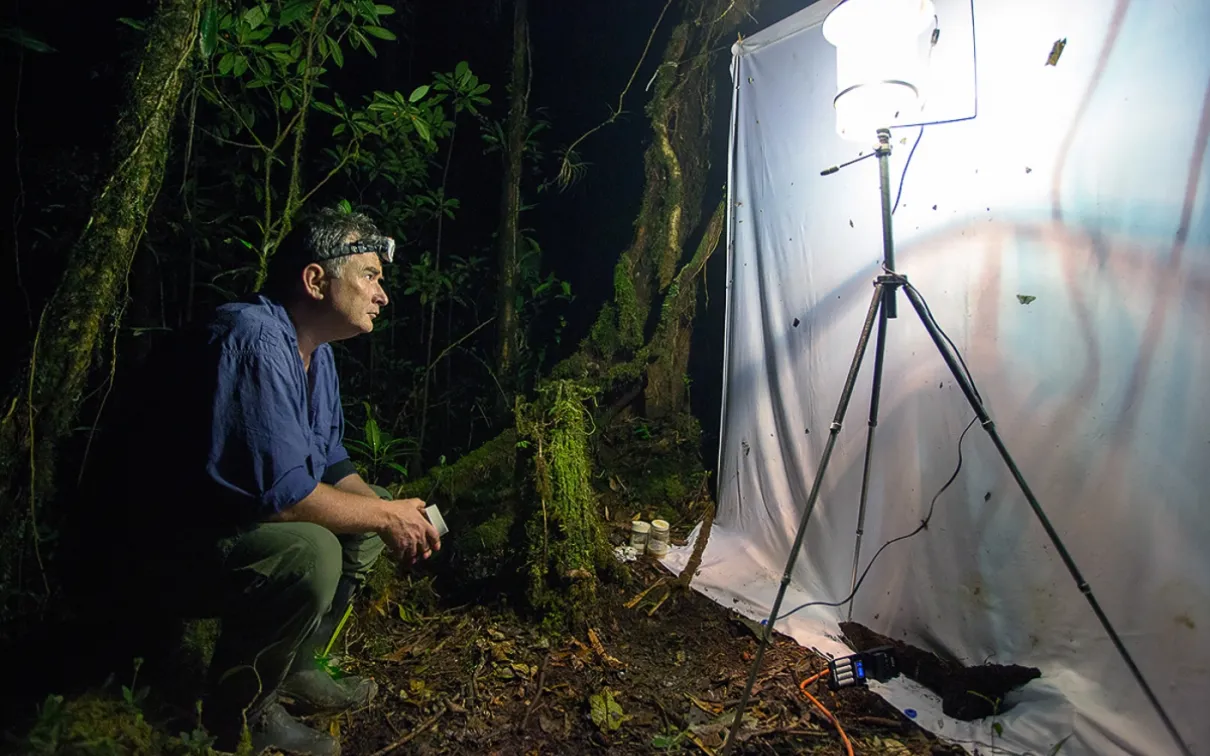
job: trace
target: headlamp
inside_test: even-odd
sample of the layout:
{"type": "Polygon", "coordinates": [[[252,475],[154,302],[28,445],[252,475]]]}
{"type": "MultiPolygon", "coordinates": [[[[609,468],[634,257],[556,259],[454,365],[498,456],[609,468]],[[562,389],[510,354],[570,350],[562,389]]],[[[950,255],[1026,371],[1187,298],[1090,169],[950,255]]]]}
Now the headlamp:
{"type": "Polygon", "coordinates": [[[345,254],[353,255],[374,252],[386,263],[393,262],[395,247],[395,242],[393,238],[384,236],[369,236],[344,244],[345,254]]]}

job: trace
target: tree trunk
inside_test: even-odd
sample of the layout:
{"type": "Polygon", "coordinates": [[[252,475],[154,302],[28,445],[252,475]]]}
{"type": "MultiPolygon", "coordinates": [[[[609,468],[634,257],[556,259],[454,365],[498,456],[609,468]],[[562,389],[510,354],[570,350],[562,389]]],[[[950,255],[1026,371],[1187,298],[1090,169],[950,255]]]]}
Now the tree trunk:
{"type": "Polygon", "coordinates": [[[497,305],[497,334],[496,357],[497,375],[510,394],[505,400],[505,409],[511,404],[511,394],[516,391],[515,363],[518,340],[518,323],[515,303],[517,294],[521,203],[520,188],[524,153],[528,124],[528,105],[529,87],[528,64],[529,32],[527,14],[528,0],[514,0],[513,49],[510,85],[510,108],[507,121],[506,142],[503,148],[505,163],[498,239],[499,259],[499,279],[497,305]]]}
{"type": "MultiPolygon", "coordinates": [[[[146,45],[128,83],[125,106],[114,131],[111,172],[93,202],[90,218],[70,254],[63,278],[42,314],[26,372],[4,406],[5,415],[0,426],[0,506],[10,508],[4,515],[6,529],[32,525],[39,506],[54,490],[54,455],[57,443],[69,433],[83,401],[95,357],[117,332],[125,297],[124,288],[150,212],[162,183],[171,130],[190,56],[197,41],[202,0],[162,0],[147,28],[146,45]],[[17,500],[28,497],[29,508],[23,517],[15,514],[17,500]]],[[[10,580],[9,570],[25,549],[5,549],[3,582],[10,580]]],[[[40,561],[36,529],[32,529],[34,552],[40,561]]]]}
{"type": "Polygon", "coordinates": [[[702,232],[702,242],[693,256],[685,261],[685,243],[697,232],[706,191],[715,84],[712,66],[722,38],[732,32],[742,17],[756,6],[758,0],[687,0],[681,22],[672,32],[654,81],[654,94],[647,108],[654,138],[645,155],[646,179],[633,241],[615,268],[615,302],[603,308],[589,340],[596,358],[609,362],[632,361],[631,370],[614,371],[632,379],[645,378],[645,413],[654,419],[687,411],[685,379],[697,292],[696,280],[721,235],[723,220],[720,207],[702,232]]]}

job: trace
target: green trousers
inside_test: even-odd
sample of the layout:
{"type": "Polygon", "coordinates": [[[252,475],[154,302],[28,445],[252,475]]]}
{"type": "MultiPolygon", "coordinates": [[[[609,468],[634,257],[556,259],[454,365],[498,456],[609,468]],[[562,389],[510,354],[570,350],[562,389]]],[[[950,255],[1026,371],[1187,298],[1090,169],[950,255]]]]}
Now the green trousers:
{"type": "MultiPolygon", "coordinates": [[[[376,534],[335,535],[322,526],[309,523],[264,523],[216,544],[215,559],[199,561],[200,574],[194,573],[199,585],[209,585],[195,593],[196,604],[191,614],[221,617],[221,631],[210,666],[205,711],[216,724],[241,723],[240,713],[251,714],[268,701],[289,670],[295,654],[329,610],[342,575],[362,585],[385,545],[376,534]]],[[[382,498],[392,498],[384,489],[373,487],[382,498]]]]}

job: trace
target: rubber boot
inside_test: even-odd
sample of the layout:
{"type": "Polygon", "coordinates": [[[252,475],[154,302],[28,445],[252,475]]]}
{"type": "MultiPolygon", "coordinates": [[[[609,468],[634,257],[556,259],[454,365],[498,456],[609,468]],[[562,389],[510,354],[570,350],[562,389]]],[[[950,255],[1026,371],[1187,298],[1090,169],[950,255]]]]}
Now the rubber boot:
{"type": "Polygon", "coordinates": [[[346,610],[351,604],[358,588],[358,582],[343,575],[338,584],[331,608],[321,620],[316,629],[298,649],[288,675],[278,690],[280,701],[291,711],[299,714],[334,713],[367,706],[377,693],[378,686],[372,679],[355,676],[334,679],[318,662],[316,657],[325,650],[346,610]]]}
{"type": "Polygon", "coordinates": [[[255,722],[251,723],[250,730],[251,742],[254,753],[261,753],[267,749],[305,756],[340,756],[340,747],[338,741],[332,736],[309,727],[290,716],[280,703],[272,703],[267,706],[255,722]]]}

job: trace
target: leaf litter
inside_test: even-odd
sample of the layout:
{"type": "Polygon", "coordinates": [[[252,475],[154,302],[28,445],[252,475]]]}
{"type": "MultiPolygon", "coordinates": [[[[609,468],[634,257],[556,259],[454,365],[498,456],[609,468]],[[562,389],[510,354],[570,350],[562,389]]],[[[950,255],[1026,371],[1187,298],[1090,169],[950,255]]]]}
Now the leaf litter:
{"type": "MultiPolygon", "coordinates": [[[[748,621],[692,591],[673,591],[658,613],[649,614],[643,606],[627,608],[634,587],[602,588],[601,613],[596,625],[577,634],[550,636],[507,609],[483,606],[451,610],[410,623],[376,607],[360,612],[345,644],[344,672],[374,676],[381,688],[372,706],[342,716],[335,725],[342,736],[342,752],[352,754],[538,754],[591,753],[646,754],[666,752],[717,754],[726,740],[758,641],[748,621]]],[[[744,719],[736,754],[845,753],[834,727],[800,694],[797,683],[825,667],[823,658],[778,633],[768,651],[744,719]]],[[[851,688],[834,694],[820,683],[812,691],[844,725],[857,754],[924,755],[963,752],[942,744],[871,691],[851,688]]],[[[642,558],[631,569],[641,583],[648,586],[668,577],[663,569],[642,558]]]]}

